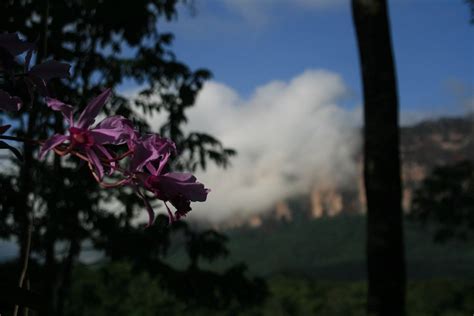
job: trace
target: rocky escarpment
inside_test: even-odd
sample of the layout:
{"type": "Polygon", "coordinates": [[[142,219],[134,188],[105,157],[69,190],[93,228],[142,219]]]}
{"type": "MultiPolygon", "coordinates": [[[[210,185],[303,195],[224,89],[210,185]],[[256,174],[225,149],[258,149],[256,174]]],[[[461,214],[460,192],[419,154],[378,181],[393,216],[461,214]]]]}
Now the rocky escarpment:
{"type": "MultiPolygon", "coordinates": [[[[444,118],[432,121],[427,121],[408,127],[401,128],[401,150],[403,193],[402,205],[405,212],[409,212],[414,190],[420,185],[423,180],[435,166],[447,165],[463,160],[474,160],[474,116],[459,118],[444,118]]],[[[304,212],[306,217],[314,219],[316,218],[336,216],[345,213],[365,213],[366,205],[362,172],[362,156],[357,155],[358,177],[339,187],[323,183],[319,183],[308,190],[308,194],[299,199],[306,199],[307,210],[295,210],[287,200],[280,200],[270,211],[255,215],[249,218],[241,218],[235,221],[231,226],[247,225],[253,227],[258,227],[269,221],[291,221],[295,216],[295,212],[304,212]]]]}

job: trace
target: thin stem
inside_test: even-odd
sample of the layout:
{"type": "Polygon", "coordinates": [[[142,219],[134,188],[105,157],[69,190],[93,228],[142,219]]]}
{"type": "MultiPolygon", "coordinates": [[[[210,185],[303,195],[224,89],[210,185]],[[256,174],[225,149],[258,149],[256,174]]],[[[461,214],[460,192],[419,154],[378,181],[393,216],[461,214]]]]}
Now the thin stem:
{"type": "Polygon", "coordinates": [[[33,227],[31,218],[29,218],[28,221],[29,221],[28,226],[28,235],[26,249],[27,256],[26,256],[24,261],[23,263],[23,267],[21,275],[19,281],[19,287],[22,287],[23,285],[24,279],[25,279],[28,266],[28,261],[31,245],[31,239],[33,227]]]}
{"type": "MultiPolygon", "coordinates": [[[[33,226],[31,218],[28,215],[28,224],[27,239],[25,254],[21,273],[18,285],[20,289],[21,288],[23,287],[23,283],[25,279],[28,268],[29,258],[31,245],[31,241],[33,226]]],[[[14,309],[13,316],[17,316],[19,307],[18,305],[15,305],[14,309]]]]}
{"type": "Polygon", "coordinates": [[[107,183],[103,182],[94,170],[94,169],[91,163],[89,161],[88,166],[93,176],[100,186],[107,189],[108,188],[113,188],[121,186],[126,183],[130,180],[129,178],[125,178],[114,183],[107,183]]]}
{"type": "MultiPolygon", "coordinates": [[[[26,281],[26,288],[29,292],[30,288],[30,281],[29,277],[26,281]]],[[[24,316],[28,316],[29,314],[29,309],[28,307],[24,307],[24,316]]]]}
{"type": "Polygon", "coordinates": [[[113,162],[121,160],[126,157],[130,155],[135,151],[132,150],[128,150],[128,151],[112,159],[106,159],[102,161],[113,162]]]}

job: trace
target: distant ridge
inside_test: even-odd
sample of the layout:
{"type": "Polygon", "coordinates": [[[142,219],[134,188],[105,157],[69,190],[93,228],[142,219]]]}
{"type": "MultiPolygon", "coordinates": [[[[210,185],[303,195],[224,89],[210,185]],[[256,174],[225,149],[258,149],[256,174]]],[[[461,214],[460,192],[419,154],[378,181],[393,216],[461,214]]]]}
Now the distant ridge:
{"type": "MultiPolygon", "coordinates": [[[[414,191],[435,166],[452,164],[462,160],[469,160],[474,161],[474,114],[461,117],[446,117],[423,121],[400,129],[401,144],[402,174],[403,186],[403,207],[406,213],[410,211],[412,195],[414,191]]],[[[265,212],[248,216],[237,215],[218,225],[211,225],[217,229],[229,229],[243,226],[257,228],[261,226],[266,222],[290,222],[296,217],[302,217],[312,219],[337,216],[343,214],[365,214],[365,198],[362,174],[362,154],[358,153],[354,158],[357,162],[359,176],[350,184],[343,187],[337,187],[330,184],[314,186],[308,189],[308,194],[279,201],[270,209],[265,212]],[[305,204],[304,208],[298,207],[298,211],[292,206],[297,199],[299,204],[305,204]]],[[[211,224],[199,223],[206,226],[211,224]]]]}

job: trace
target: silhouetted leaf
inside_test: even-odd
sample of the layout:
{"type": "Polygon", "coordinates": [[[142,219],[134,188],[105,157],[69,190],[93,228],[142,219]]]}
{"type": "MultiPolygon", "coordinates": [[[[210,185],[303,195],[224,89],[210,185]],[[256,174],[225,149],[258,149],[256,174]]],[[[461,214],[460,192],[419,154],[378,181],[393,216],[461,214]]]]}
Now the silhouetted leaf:
{"type": "Polygon", "coordinates": [[[23,161],[23,157],[19,150],[12,146],[2,141],[0,141],[0,149],[7,149],[11,151],[15,156],[18,160],[23,161]]]}

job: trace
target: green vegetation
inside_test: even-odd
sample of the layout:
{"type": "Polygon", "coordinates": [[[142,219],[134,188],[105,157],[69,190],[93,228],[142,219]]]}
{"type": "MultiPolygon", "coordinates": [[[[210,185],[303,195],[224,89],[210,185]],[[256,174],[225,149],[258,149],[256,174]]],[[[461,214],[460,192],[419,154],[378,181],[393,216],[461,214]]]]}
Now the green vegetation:
{"type": "MultiPolygon", "coordinates": [[[[166,286],[166,281],[159,276],[152,276],[145,272],[135,272],[130,264],[124,261],[76,267],[73,276],[73,286],[66,304],[67,308],[65,315],[71,316],[88,315],[96,316],[107,315],[230,315],[267,316],[300,315],[365,315],[366,293],[364,250],[365,218],[361,216],[345,216],[311,221],[301,218],[289,223],[268,222],[258,229],[241,228],[228,231],[230,256],[211,263],[199,262],[199,268],[220,271],[239,261],[247,262],[251,274],[265,277],[270,294],[263,304],[242,306],[235,300],[224,306],[217,304],[213,307],[176,298],[166,286]]],[[[474,243],[455,241],[439,244],[433,242],[431,229],[408,221],[405,229],[409,280],[407,296],[407,315],[419,316],[438,315],[471,315],[474,310],[474,243]]],[[[168,262],[185,271],[190,263],[179,245],[182,235],[174,235],[174,242],[168,262]]]]}
{"type": "MultiPolygon", "coordinates": [[[[247,309],[234,303],[224,309],[214,310],[197,306],[187,305],[175,299],[160,287],[160,280],[145,273],[134,273],[129,265],[123,262],[104,265],[100,267],[83,266],[76,269],[74,273],[75,282],[67,305],[66,316],[87,315],[93,316],[112,315],[116,316],[143,315],[220,315],[276,316],[291,315],[365,315],[366,283],[362,282],[322,281],[284,276],[275,276],[268,279],[270,294],[264,304],[247,309]]],[[[474,308],[474,282],[459,281],[446,279],[429,280],[409,282],[407,299],[408,315],[419,316],[445,315],[449,316],[462,315],[471,315],[474,308]]]]}
{"type": "Polygon", "coordinates": [[[83,266],[76,268],[73,275],[74,281],[69,300],[66,305],[66,315],[74,316],[85,315],[95,316],[104,315],[121,315],[138,316],[157,315],[158,311],[164,315],[180,312],[177,304],[159,287],[157,279],[153,280],[145,273],[132,273],[131,265],[124,263],[113,263],[101,267],[83,266]]]}
{"type": "MultiPolygon", "coordinates": [[[[270,315],[275,316],[294,315],[365,315],[366,286],[365,282],[323,282],[315,280],[305,280],[296,278],[280,277],[275,277],[269,280],[271,295],[264,306],[259,308],[255,315],[270,315]]],[[[474,306],[474,283],[461,282],[450,280],[432,280],[426,281],[408,282],[407,305],[408,315],[418,316],[447,315],[460,315],[472,313],[474,306]]]]}
{"type": "MultiPolygon", "coordinates": [[[[345,280],[361,281],[366,279],[365,250],[365,216],[340,216],[311,221],[301,218],[289,223],[268,223],[258,229],[240,228],[225,232],[229,237],[228,248],[231,255],[224,259],[220,259],[210,264],[201,264],[205,269],[221,270],[235,262],[246,262],[251,274],[267,277],[279,274],[310,277],[320,280],[345,280]]],[[[440,244],[433,242],[433,231],[431,227],[408,221],[405,224],[406,251],[408,274],[409,279],[423,279],[436,277],[449,278],[467,278],[474,279],[474,241],[459,241],[455,240],[440,244]]],[[[189,264],[181,248],[175,247],[168,261],[175,266],[184,268],[189,264]]]]}

